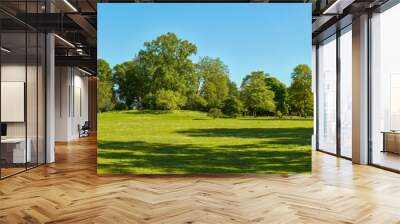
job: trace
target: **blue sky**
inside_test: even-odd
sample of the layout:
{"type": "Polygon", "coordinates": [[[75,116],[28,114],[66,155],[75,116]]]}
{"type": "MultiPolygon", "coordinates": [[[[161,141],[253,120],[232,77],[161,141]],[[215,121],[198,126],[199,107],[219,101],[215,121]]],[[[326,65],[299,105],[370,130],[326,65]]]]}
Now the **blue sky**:
{"type": "Polygon", "coordinates": [[[181,38],[189,41],[197,45],[198,53],[192,58],[196,63],[199,58],[204,56],[219,57],[229,68],[231,79],[239,85],[245,75],[253,71],[262,70],[275,76],[285,83],[290,85],[290,76],[293,69],[297,64],[311,64],[311,4],[264,4],[260,3],[246,4],[235,3],[231,4],[154,4],[150,3],[140,4],[114,4],[106,3],[98,5],[98,57],[107,60],[111,66],[132,59],[143,46],[144,42],[154,39],[158,36],[168,32],[174,32],[181,38]]]}

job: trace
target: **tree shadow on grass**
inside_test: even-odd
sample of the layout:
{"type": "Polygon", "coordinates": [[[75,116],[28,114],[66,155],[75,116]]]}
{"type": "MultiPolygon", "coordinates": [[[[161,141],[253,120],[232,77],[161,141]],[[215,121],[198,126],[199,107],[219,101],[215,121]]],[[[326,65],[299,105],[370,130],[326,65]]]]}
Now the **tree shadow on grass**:
{"type": "Polygon", "coordinates": [[[297,117],[293,118],[287,117],[278,118],[270,117],[243,117],[241,118],[236,118],[239,120],[243,120],[250,121],[254,120],[255,121],[313,121],[313,118],[305,118],[297,117]]]}
{"type": "Polygon", "coordinates": [[[159,115],[172,113],[172,111],[160,110],[133,110],[135,111],[130,111],[126,112],[127,114],[138,115],[150,115],[148,114],[155,115],[159,115]]]}
{"type": "Polygon", "coordinates": [[[239,128],[235,129],[231,128],[219,128],[197,129],[193,129],[183,130],[177,131],[177,133],[184,134],[191,137],[222,137],[245,138],[262,138],[267,141],[264,143],[285,145],[294,144],[303,146],[310,145],[310,141],[312,133],[312,128],[295,127],[297,128],[239,128]]]}
{"type": "Polygon", "coordinates": [[[214,147],[208,147],[189,144],[175,144],[151,143],[140,141],[130,141],[126,142],[114,141],[98,141],[98,168],[101,173],[122,173],[145,174],[211,174],[236,173],[302,173],[311,171],[311,151],[291,149],[277,150],[265,149],[265,143],[230,146],[226,145],[214,147]]]}

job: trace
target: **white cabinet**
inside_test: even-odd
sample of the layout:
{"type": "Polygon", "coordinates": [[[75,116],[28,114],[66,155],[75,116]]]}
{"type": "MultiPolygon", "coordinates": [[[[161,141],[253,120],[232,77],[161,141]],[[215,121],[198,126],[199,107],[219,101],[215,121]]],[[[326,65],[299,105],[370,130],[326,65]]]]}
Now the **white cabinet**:
{"type": "Polygon", "coordinates": [[[25,152],[25,138],[6,138],[8,139],[3,139],[1,140],[1,144],[6,144],[9,146],[7,147],[12,147],[12,162],[15,163],[20,163],[31,162],[32,160],[32,154],[31,150],[32,146],[32,141],[28,137],[27,141],[27,145],[26,150],[25,152]]]}

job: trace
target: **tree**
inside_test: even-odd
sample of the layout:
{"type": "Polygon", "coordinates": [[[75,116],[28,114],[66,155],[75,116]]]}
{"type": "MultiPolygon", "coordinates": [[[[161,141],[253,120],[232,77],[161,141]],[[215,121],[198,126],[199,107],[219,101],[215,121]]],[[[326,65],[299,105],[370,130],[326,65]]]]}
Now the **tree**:
{"type": "Polygon", "coordinates": [[[119,102],[123,102],[125,104],[130,108],[132,108],[134,104],[139,104],[144,97],[146,93],[146,89],[149,84],[149,80],[145,80],[146,76],[140,73],[138,62],[135,58],[134,60],[127,61],[121,64],[114,66],[112,75],[111,79],[114,84],[114,94],[119,102]]]}
{"type": "Polygon", "coordinates": [[[238,88],[235,82],[231,81],[229,81],[228,84],[228,98],[231,97],[239,97],[240,95],[239,89],[238,88]]]}
{"type": "Polygon", "coordinates": [[[146,85],[144,89],[145,95],[150,93],[154,94],[161,89],[174,91],[186,97],[198,91],[198,79],[195,72],[195,66],[190,57],[197,53],[197,47],[188,41],[180,39],[173,33],[166,33],[149,42],[145,42],[143,50],[140,50],[137,56],[138,66],[136,71],[146,85]]]}
{"type": "Polygon", "coordinates": [[[109,64],[103,59],[98,59],[97,62],[97,70],[98,82],[97,86],[98,96],[97,95],[98,103],[98,110],[102,112],[112,110],[114,106],[113,84],[110,79],[112,73],[109,64]]]}
{"type": "Polygon", "coordinates": [[[222,108],[224,102],[228,95],[229,89],[229,74],[227,66],[218,58],[214,59],[209,57],[201,58],[197,66],[198,77],[200,77],[201,83],[200,95],[207,101],[208,108],[222,108]]]}
{"type": "Polygon", "coordinates": [[[155,101],[156,109],[165,110],[175,110],[185,104],[185,98],[182,96],[177,92],[169,90],[163,90],[163,89],[156,92],[155,97],[155,101]]]}
{"type": "Polygon", "coordinates": [[[128,91],[127,87],[135,83],[127,83],[127,73],[129,69],[128,67],[132,62],[133,61],[128,61],[121,64],[118,64],[114,66],[111,78],[115,86],[114,91],[114,95],[115,95],[118,102],[124,102],[127,106],[130,105],[129,99],[128,95],[128,91]]]}
{"type": "Polygon", "coordinates": [[[98,110],[101,112],[109,111],[113,109],[114,108],[114,104],[112,100],[113,98],[112,87],[112,83],[108,81],[103,81],[99,80],[97,83],[98,87],[97,88],[97,98],[98,110]]]}
{"type": "Polygon", "coordinates": [[[276,108],[274,100],[274,92],[270,90],[265,81],[267,77],[265,73],[261,71],[256,71],[258,72],[253,72],[246,76],[243,80],[241,87],[241,98],[246,109],[250,112],[255,116],[261,113],[270,113],[274,112],[276,108]]]}
{"type": "Polygon", "coordinates": [[[228,85],[228,94],[227,99],[223,102],[224,105],[222,109],[223,113],[229,116],[234,117],[240,116],[244,110],[243,105],[240,98],[240,93],[235,82],[229,80],[228,85]]]}
{"type": "Polygon", "coordinates": [[[98,59],[97,62],[97,76],[100,81],[109,81],[112,73],[109,63],[103,59],[98,59]]]}
{"type": "Polygon", "coordinates": [[[274,100],[276,103],[276,112],[281,112],[281,114],[286,115],[288,114],[288,93],[286,85],[276,78],[274,77],[268,76],[266,79],[266,83],[269,88],[273,91],[275,95],[274,100]]]}
{"type": "Polygon", "coordinates": [[[289,98],[290,112],[305,117],[313,115],[313,96],[311,87],[312,83],[311,70],[308,65],[300,64],[294,68],[291,78],[293,79],[288,91],[289,93],[289,98]]]}
{"type": "Polygon", "coordinates": [[[195,64],[191,61],[190,57],[197,53],[197,47],[193,44],[186,40],[179,39],[174,33],[167,33],[152,40],[144,43],[144,49],[140,50],[134,59],[115,66],[113,69],[112,81],[116,84],[114,91],[119,101],[124,103],[131,108],[134,107],[151,109],[155,107],[155,97],[157,92],[161,90],[170,90],[179,93],[182,97],[190,98],[198,92],[199,86],[199,80],[195,71],[195,64]]]}

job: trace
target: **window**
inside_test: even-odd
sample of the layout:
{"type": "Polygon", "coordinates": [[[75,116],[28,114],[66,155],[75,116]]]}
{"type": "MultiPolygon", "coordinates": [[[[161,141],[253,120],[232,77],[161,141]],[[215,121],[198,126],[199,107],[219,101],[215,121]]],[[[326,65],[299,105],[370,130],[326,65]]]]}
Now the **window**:
{"type": "Polygon", "coordinates": [[[336,153],[336,74],[336,36],[333,36],[321,44],[320,43],[318,50],[318,89],[318,115],[319,119],[318,132],[318,149],[321,150],[332,153],[336,153]]]}
{"type": "Polygon", "coordinates": [[[373,164],[393,169],[400,170],[400,105],[399,101],[400,91],[400,61],[399,57],[400,47],[400,35],[398,23],[400,20],[400,5],[396,5],[388,10],[373,16],[371,20],[372,59],[371,86],[371,128],[372,152],[370,156],[373,164]]]}
{"type": "Polygon", "coordinates": [[[349,26],[341,31],[340,42],[340,144],[341,142],[340,149],[341,156],[352,158],[352,35],[351,26],[349,26]]]}
{"type": "MultiPolygon", "coordinates": [[[[45,163],[45,60],[46,56],[45,51],[45,35],[8,15],[0,13],[1,19],[7,20],[7,23],[0,23],[0,41],[1,53],[0,62],[1,72],[0,74],[1,106],[0,105],[2,137],[0,147],[0,178],[4,178],[11,175],[18,173],[45,163]]],[[[41,1],[33,2],[20,2],[16,4],[12,2],[6,3],[0,3],[0,6],[8,6],[20,13],[41,13],[43,9],[39,6],[45,3],[41,1]]]]}

